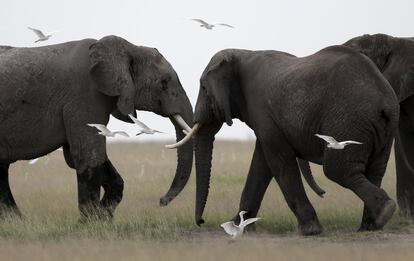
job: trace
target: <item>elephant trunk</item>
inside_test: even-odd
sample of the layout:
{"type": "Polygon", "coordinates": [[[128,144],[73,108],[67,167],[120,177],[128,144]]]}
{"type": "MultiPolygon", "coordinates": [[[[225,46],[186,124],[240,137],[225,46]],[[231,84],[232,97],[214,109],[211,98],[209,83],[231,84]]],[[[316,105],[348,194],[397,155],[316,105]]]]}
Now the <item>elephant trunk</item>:
{"type": "MultiPolygon", "coordinates": [[[[160,205],[165,206],[169,204],[183,189],[188,181],[192,170],[193,158],[193,144],[191,140],[185,144],[177,149],[177,166],[175,175],[171,185],[168,191],[160,200],[160,205]]],[[[178,141],[183,139],[185,135],[183,131],[182,125],[176,117],[170,117],[172,122],[175,127],[176,133],[176,140],[178,141]]],[[[181,115],[184,120],[187,124],[191,125],[192,120],[193,116],[192,109],[190,109],[183,115],[181,115]]]]}
{"type": "Polygon", "coordinates": [[[197,226],[205,222],[202,217],[207,200],[209,189],[211,170],[212,155],[214,138],[214,133],[212,136],[210,132],[210,134],[197,135],[195,139],[195,143],[196,177],[196,199],[195,218],[197,226]]]}

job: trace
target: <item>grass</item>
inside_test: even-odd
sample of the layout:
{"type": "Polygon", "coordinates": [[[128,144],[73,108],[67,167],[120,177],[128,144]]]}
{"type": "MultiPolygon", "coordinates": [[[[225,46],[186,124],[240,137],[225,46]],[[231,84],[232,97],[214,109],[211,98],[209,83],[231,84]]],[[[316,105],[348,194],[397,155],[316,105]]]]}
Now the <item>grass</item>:
{"type": "MultiPolygon", "coordinates": [[[[356,233],[362,214],[362,203],[353,193],[337,185],[325,178],[320,167],[312,166],[317,183],[328,192],[323,200],[305,186],[325,231],[317,237],[302,237],[297,234],[296,220],[287,206],[279,189],[273,181],[266,194],[259,216],[263,218],[258,224],[258,230],[235,242],[229,240],[219,228],[219,224],[233,217],[237,213],[239,200],[249,166],[254,146],[253,142],[221,142],[215,144],[213,168],[210,193],[204,216],[207,222],[199,229],[194,223],[194,207],[195,181],[193,176],[182,194],[166,207],[158,207],[159,198],[168,190],[175,169],[176,151],[165,150],[162,143],[122,144],[108,144],[108,155],[125,180],[124,198],[117,210],[115,220],[111,223],[92,222],[85,224],[78,224],[76,181],[74,171],[66,167],[62,153],[58,151],[43,158],[34,165],[19,162],[11,166],[10,181],[15,198],[25,218],[21,220],[13,217],[0,221],[0,259],[21,260],[82,260],[86,259],[107,260],[147,260],[154,259],[183,260],[201,260],[233,259],[250,260],[254,258],[264,260],[271,259],[296,260],[303,257],[309,260],[330,260],[334,255],[337,260],[357,259],[374,260],[391,258],[395,260],[406,260],[414,257],[414,222],[396,214],[382,232],[356,233]]],[[[394,162],[392,157],[382,187],[395,199],[395,181],[394,162]]]]}

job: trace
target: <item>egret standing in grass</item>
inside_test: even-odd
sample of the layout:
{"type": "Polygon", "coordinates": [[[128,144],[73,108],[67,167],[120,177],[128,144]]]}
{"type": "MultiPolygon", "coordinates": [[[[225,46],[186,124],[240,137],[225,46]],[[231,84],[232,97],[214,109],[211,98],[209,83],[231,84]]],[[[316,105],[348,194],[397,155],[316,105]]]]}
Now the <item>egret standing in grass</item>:
{"type": "Polygon", "coordinates": [[[241,211],[239,214],[240,218],[240,222],[239,225],[237,225],[232,221],[226,222],[220,225],[225,231],[228,234],[234,239],[241,236],[243,234],[244,230],[245,227],[250,224],[255,222],[261,218],[250,218],[246,220],[244,220],[244,214],[248,213],[246,212],[248,211],[241,211]]]}

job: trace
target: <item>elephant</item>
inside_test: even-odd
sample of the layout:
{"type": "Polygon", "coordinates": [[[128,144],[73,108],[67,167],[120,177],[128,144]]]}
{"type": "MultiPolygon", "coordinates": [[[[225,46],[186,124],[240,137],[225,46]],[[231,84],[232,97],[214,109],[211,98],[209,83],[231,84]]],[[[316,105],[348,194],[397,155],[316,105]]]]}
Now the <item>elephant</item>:
{"type": "MultiPolygon", "coordinates": [[[[8,169],[11,164],[19,160],[26,160],[42,156],[62,146],[65,160],[69,167],[76,170],[78,186],[78,205],[82,222],[91,218],[104,219],[112,219],[116,206],[122,201],[124,181],[109,159],[106,152],[106,139],[87,123],[107,124],[111,115],[125,122],[131,122],[127,114],[136,115],[136,110],[151,111],[163,117],[169,117],[175,127],[177,140],[184,137],[183,129],[189,129],[193,118],[193,109],[174,69],[157,49],[135,45],[122,38],[110,35],[99,40],[87,39],[34,48],[24,48],[5,46],[0,47],[0,89],[2,93],[0,100],[0,214],[13,213],[21,215],[11,192],[8,176],[8,169]],[[104,188],[104,195],[100,198],[100,187],[104,188]]],[[[176,174],[169,190],[161,200],[165,205],[179,194],[187,181],[192,170],[193,154],[193,147],[190,143],[177,152],[177,162],[176,174]]]]}
{"type": "MultiPolygon", "coordinates": [[[[397,199],[400,212],[404,215],[414,218],[414,150],[412,149],[414,145],[414,129],[413,125],[414,119],[414,55],[414,38],[393,37],[385,34],[376,34],[372,35],[366,34],[352,39],[343,44],[367,56],[377,67],[390,84],[396,94],[400,104],[400,114],[399,123],[394,146],[397,180],[397,199]]],[[[309,166],[308,162],[302,159],[298,159],[300,169],[305,177],[312,175],[309,166]]],[[[267,185],[262,184],[262,195],[267,188],[267,185]]],[[[256,202],[257,210],[260,206],[260,202],[256,202]]],[[[316,183],[314,186],[319,187],[316,183]]]]}
{"type": "Polygon", "coordinates": [[[383,75],[389,82],[397,96],[399,100],[400,108],[400,118],[394,148],[395,154],[397,181],[397,199],[400,211],[403,214],[414,218],[414,119],[414,38],[400,38],[382,34],[357,36],[343,44],[354,49],[365,55],[373,61],[383,75]]]}
{"type": "Polygon", "coordinates": [[[396,208],[396,204],[380,186],[384,174],[398,122],[399,108],[397,99],[389,84],[371,62],[367,58],[351,48],[339,45],[328,47],[310,56],[299,58],[285,52],[271,51],[256,51],[237,49],[224,49],[213,56],[200,78],[200,88],[194,114],[193,127],[184,139],[173,145],[177,148],[193,137],[195,155],[196,177],[196,196],[195,219],[197,226],[205,222],[202,216],[207,201],[211,171],[212,153],[215,135],[220,129],[224,122],[231,126],[233,118],[237,118],[253,130],[256,136],[256,143],[247,179],[240,201],[240,210],[247,211],[246,219],[256,215],[269,181],[274,177],[278,183],[289,207],[297,218],[299,231],[303,235],[312,235],[321,233],[322,229],[316,213],[305,192],[296,159],[301,159],[323,165],[324,173],[329,179],[354,192],[364,202],[364,210],[361,228],[373,230],[381,229],[392,216],[396,208]],[[349,146],[342,150],[328,149],[323,141],[314,136],[318,133],[332,136],[340,140],[358,140],[362,145],[349,146]]]}

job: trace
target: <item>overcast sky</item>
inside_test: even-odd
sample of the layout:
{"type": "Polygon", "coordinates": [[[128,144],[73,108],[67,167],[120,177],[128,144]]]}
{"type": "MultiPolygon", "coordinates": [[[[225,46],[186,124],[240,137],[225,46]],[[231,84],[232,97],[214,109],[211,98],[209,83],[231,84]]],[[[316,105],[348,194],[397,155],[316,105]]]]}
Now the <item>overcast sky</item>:
{"type": "MultiPolygon", "coordinates": [[[[86,38],[99,38],[111,34],[120,36],[137,45],[156,47],[174,67],[194,107],[199,89],[199,77],[212,56],[218,51],[225,48],[264,49],[271,49],[283,51],[299,56],[309,55],[329,45],[340,44],[353,37],[368,33],[384,33],[396,36],[414,36],[414,1],[406,0],[313,0],[291,1],[263,0],[246,1],[234,0],[230,1],[220,0],[201,1],[189,0],[172,1],[150,0],[72,0],[68,1],[46,0],[27,1],[19,0],[0,0],[0,45],[24,46],[28,47],[52,44],[86,38]],[[34,43],[35,35],[27,29],[27,25],[47,31],[60,30],[47,42],[34,43]],[[228,23],[234,25],[236,29],[221,27],[210,31],[200,27],[190,18],[201,18],[213,23],[228,23]]],[[[155,138],[174,138],[174,130],[169,120],[152,113],[140,112],[138,117],[152,127],[169,133],[156,136],[139,136],[137,140],[147,140],[155,138]]],[[[245,139],[254,137],[254,133],[242,123],[235,121],[232,127],[223,127],[217,137],[245,139]]],[[[111,118],[109,128],[127,130],[131,135],[137,131],[131,124],[123,123],[111,118]]]]}

